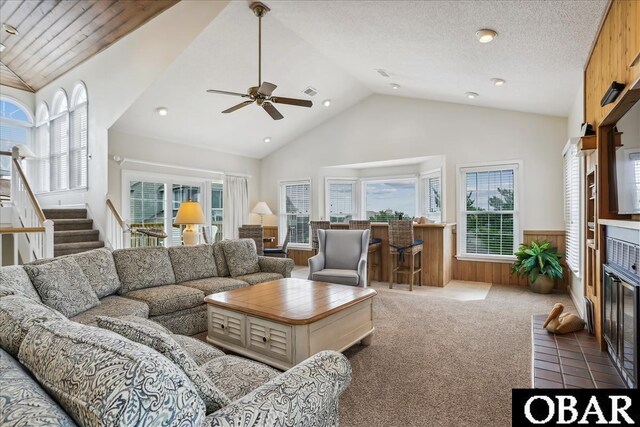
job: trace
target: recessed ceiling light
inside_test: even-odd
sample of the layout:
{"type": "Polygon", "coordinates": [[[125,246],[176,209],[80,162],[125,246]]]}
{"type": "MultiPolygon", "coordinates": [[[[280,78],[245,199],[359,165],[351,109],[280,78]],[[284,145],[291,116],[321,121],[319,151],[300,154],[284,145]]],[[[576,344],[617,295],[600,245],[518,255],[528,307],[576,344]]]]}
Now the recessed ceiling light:
{"type": "Polygon", "coordinates": [[[491,29],[481,29],[476,32],[476,36],[478,39],[480,43],[488,43],[494,40],[497,36],[497,32],[491,29]]]}
{"type": "Polygon", "coordinates": [[[331,100],[329,99],[327,99],[322,102],[323,106],[328,107],[331,105],[331,100]]]}
{"type": "Polygon", "coordinates": [[[473,92],[466,92],[465,95],[470,99],[474,99],[480,96],[478,95],[480,94],[473,92]]]}
{"type": "Polygon", "coordinates": [[[266,143],[270,143],[272,139],[271,137],[266,137],[262,140],[266,143]]]}
{"type": "Polygon", "coordinates": [[[167,116],[168,114],[168,109],[165,107],[160,107],[156,109],[157,114],[161,116],[167,116]]]}
{"type": "Polygon", "coordinates": [[[4,44],[0,43],[0,52],[4,51],[6,47],[4,44]]]}
{"type": "Polygon", "coordinates": [[[399,85],[395,83],[391,83],[390,85],[392,89],[397,90],[400,88],[400,85],[399,85]]]}
{"type": "Polygon", "coordinates": [[[17,29],[11,25],[7,24],[2,24],[2,29],[7,33],[11,35],[18,35],[19,33],[17,29]]]}
{"type": "Polygon", "coordinates": [[[494,86],[502,86],[506,83],[504,79],[498,78],[492,78],[491,81],[492,82],[494,86]]]}

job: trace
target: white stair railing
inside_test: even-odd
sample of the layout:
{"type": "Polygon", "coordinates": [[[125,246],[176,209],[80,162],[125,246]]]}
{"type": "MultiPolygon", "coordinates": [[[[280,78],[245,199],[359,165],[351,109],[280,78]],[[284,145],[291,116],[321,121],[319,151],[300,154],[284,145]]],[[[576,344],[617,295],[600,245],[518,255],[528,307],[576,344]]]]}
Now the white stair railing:
{"type": "MultiPolygon", "coordinates": [[[[12,160],[11,177],[11,202],[14,212],[12,223],[13,227],[0,229],[0,234],[12,234],[14,238],[14,246],[18,249],[23,262],[28,262],[45,258],[50,258],[54,256],[54,236],[53,221],[47,220],[29,184],[21,165],[21,160],[18,148],[14,146],[11,153],[12,160]]],[[[3,151],[2,155],[10,154],[3,151]]]]}
{"type": "Polygon", "coordinates": [[[106,234],[107,241],[113,250],[129,247],[130,240],[127,237],[129,230],[125,222],[115,207],[110,199],[106,200],[107,208],[106,234]]]}

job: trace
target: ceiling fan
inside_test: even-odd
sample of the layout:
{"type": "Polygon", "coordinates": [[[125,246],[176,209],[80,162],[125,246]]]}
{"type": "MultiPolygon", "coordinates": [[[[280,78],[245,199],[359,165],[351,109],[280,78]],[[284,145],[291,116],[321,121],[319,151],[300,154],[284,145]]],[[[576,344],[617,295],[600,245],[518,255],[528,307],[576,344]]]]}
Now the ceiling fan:
{"type": "Polygon", "coordinates": [[[225,114],[230,113],[252,104],[255,102],[260,106],[275,120],[279,120],[284,117],[276,108],[273,104],[282,104],[306,107],[310,107],[314,104],[309,100],[306,100],[276,96],[272,96],[273,91],[278,87],[272,83],[262,81],[261,74],[261,48],[262,44],[261,39],[261,20],[270,9],[261,2],[253,2],[249,7],[258,18],[259,22],[258,29],[259,40],[258,41],[258,85],[249,88],[246,94],[234,92],[210,89],[206,92],[249,98],[246,100],[221,112],[225,114]]]}

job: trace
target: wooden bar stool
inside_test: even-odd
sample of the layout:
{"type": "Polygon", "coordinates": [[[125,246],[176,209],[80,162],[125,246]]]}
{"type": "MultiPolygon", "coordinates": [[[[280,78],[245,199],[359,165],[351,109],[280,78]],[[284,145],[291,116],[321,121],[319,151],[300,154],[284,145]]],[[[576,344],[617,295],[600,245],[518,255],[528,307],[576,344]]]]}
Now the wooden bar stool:
{"type": "Polygon", "coordinates": [[[413,226],[412,220],[389,220],[388,235],[389,233],[389,256],[389,288],[392,290],[394,281],[394,273],[397,280],[398,274],[404,274],[409,276],[409,283],[410,291],[413,291],[414,276],[418,273],[418,284],[422,287],[421,271],[422,273],[422,259],[423,241],[414,239],[413,226]],[[409,256],[409,264],[408,268],[403,266],[404,256],[409,256]],[[416,266],[415,258],[418,254],[418,265],[416,266]]]}
{"type": "Polygon", "coordinates": [[[238,228],[239,232],[239,238],[250,238],[255,241],[256,245],[257,254],[261,256],[263,255],[264,244],[264,240],[263,229],[262,225],[249,225],[245,224],[238,228]]]}
{"type": "Polygon", "coordinates": [[[321,220],[319,221],[310,221],[311,231],[311,235],[312,249],[314,250],[314,254],[318,253],[318,229],[329,230],[330,228],[330,221],[321,220]]]}
{"type": "MultiPolygon", "coordinates": [[[[380,280],[381,254],[382,240],[378,238],[370,237],[370,240],[368,250],[368,286],[370,286],[372,281],[373,273],[375,270],[377,280],[380,280]]],[[[349,220],[349,229],[354,230],[363,230],[367,229],[371,231],[371,221],[367,220],[349,220]]]]}

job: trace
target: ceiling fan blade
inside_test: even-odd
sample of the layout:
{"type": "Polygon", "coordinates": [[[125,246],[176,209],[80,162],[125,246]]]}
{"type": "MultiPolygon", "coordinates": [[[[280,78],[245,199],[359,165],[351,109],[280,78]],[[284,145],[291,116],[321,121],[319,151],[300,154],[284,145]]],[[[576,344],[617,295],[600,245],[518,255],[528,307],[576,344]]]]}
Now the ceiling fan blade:
{"type": "Polygon", "coordinates": [[[269,97],[277,87],[276,85],[268,82],[263,82],[258,89],[258,93],[266,97],[269,97]]]}
{"type": "Polygon", "coordinates": [[[239,109],[247,106],[252,104],[255,101],[245,101],[241,103],[227,109],[221,112],[225,114],[233,112],[239,109]]]}
{"type": "Polygon", "coordinates": [[[210,93],[212,93],[228,95],[244,97],[250,97],[250,95],[241,93],[226,91],[210,89],[209,89],[205,92],[210,93]]]}
{"type": "Polygon", "coordinates": [[[280,112],[269,102],[265,102],[261,105],[267,113],[275,120],[279,120],[284,118],[280,112]]]}
{"type": "Polygon", "coordinates": [[[282,97],[271,97],[270,102],[290,105],[306,107],[312,107],[313,103],[309,100],[298,99],[282,97]]]}

